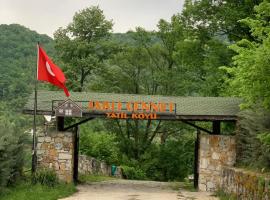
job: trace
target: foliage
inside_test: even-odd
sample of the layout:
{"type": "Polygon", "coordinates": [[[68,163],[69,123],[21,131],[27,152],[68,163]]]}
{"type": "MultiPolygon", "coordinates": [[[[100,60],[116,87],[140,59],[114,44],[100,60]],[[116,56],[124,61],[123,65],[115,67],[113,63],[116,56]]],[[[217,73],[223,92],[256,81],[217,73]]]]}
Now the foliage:
{"type": "Polygon", "coordinates": [[[127,166],[123,165],[121,165],[121,167],[123,171],[123,177],[127,179],[136,180],[142,180],[146,179],[146,176],[142,169],[134,167],[127,166]]]}
{"type": "Polygon", "coordinates": [[[269,22],[268,18],[270,17],[270,3],[266,1],[255,7],[255,15],[253,18],[249,17],[245,19],[241,20],[241,22],[249,27],[251,35],[254,39],[243,39],[230,47],[237,53],[233,58],[233,66],[229,67],[224,67],[228,74],[227,80],[226,81],[228,85],[227,92],[228,94],[242,97],[245,101],[242,105],[242,109],[247,109],[242,112],[240,123],[241,128],[238,134],[238,158],[238,164],[248,166],[259,168],[269,168],[270,164],[269,150],[270,144],[269,140],[270,130],[269,124],[270,94],[270,76],[269,63],[270,49],[269,22]]]}
{"type": "Polygon", "coordinates": [[[270,3],[264,2],[255,7],[256,15],[255,19],[249,18],[242,20],[243,23],[249,26],[252,35],[255,39],[255,41],[251,41],[246,39],[241,40],[236,44],[230,47],[238,54],[233,57],[234,62],[234,66],[224,68],[228,71],[229,76],[227,80],[229,85],[229,93],[232,94],[243,97],[246,101],[242,107],[245,108],[258,103],[268,110],[270,107],[270,94],[269,90],[270,84],[269,58],[270,54],[270,38],[269,34],[270,32],[268,19],[270,16],[270,3]]]}
{"type": "Polygon", "coordinates": [[[25,98],[32,92],[34,85],[34,77],[36,66],[36,45],[38,41],[45,47],[48,52],[53,52],[53,43],[52,39],[45,35],[41,35],[22,26],[17,24],[12,24],[10,25],[0,25],[0,92],[0,101],[5,101],[8,107],[13,110],[20,111],[25,102],[25,98]]]}
{"type": "Polygon", "coordinates": [[[32,176],[32,183],[35,184],[39,184],[44,185],[50,187],[55,187],[58,183],[59,185],[59,181],[55,171],[48,169],[38,169],[32,176]]]}
{"type": "Polygon", "coordinates": [[[88,175],[79,174],[79,179],[80,183],[85,183],[100,182],[110,180],[115,180],[118,178],[114,177],[106,176],[99,175],[87,174],[88,175]]]}
{"type": "Polygon", "coordinates": [[[269,120],[270,122],[270,113],[261,108],[257,106],[255,108],[242,111],[240,117],[240,124],[239,122],[240,127],[237,134],[237,161],[238,165],[246,166],[259,169],[260,170],[270,170],[270,157],[269,155],[270,145],[266,139],[269,137],[270,127],[269,120]],[[253,161],[256,160],[256,162],[253,161]]]}
{"type": "Polygon", "coordinates": [[[112,21],[106,20],[102,10],[98,7],[93,6],[82,10],[74,15],[73,20],[65,29],[60,28],[55,32],[54,36],[56,45],[55,46],[58,54],[65,66],[64,70],[68,80],[67,85],[75,91],[83,91],[85,83],[90,75],[92,75],[99,71],[103,66],[103,61],[107,59],[115,49],[108,39],[112,30],[112,21]]]}
{"type": "Polygon", "coordinates": [[[224,192],[225,191],[220,190],[218,191],[214,194],[218,197],[219,197],[220,200],[237,200],[237,197],[233,195],[229,195],[224,192]]]}
{"type": "Polygon", "coordinates": [[[23,171],[23,167],[25,160],[24,161],[25,155],[25,145],[28,140],[27,135],[20,130],[17,122],[10,119],[6,115],[1,115],[0,118],[0,189],[8,185],[12,184],[21,177],[23,171]]]}
{"type": "Polygon", "coordinates": [[[177,140],[170,140],[165,143],[165,144],[161,146],[160,159],[160,163],[161,171],[163,172],[164,180],[184,180],[188,175],[193,173],[194,159],[194,138],[190,132],[189,134],[191,135],[182,135],[181,139],[177,140]]]}
{"type": "Polygon", "coordinates": [[[117,144],[116,139],[113,135],[100,131],[102,132],[94,132],[84,126],[81,130],[80,137],[80,152],[83,154],[105,161],[109,164],[119,164],[120,159],[119,158],[119,152],[120,154],[117,144]]]}
{"type": "Polygon", "coordinates": [[[247,0],[243,1],[227,0],[212,1],[206,0],[186,0],[182,14],[183,19],[186,23],[186,28],[194,29],[201,34],[216,35],[218,34],[224,38],[228,38],[232,41],[236,41],[240,40],[244,38],[251,38],[248,28],[238,21],[245,18],[254,16],[254,12],[253,8],[257,5],[263,1],[261,0],[253,0],[251,1],[247,0]]]}
{"type": "Polygon", "coordinates": [[[49,187],[39,184],[33,185],[29,182],[22,182],[11,188],[8,188],[5,193],[1,193],[0,200],[52,200],[57,200],[61,198],[67,197],[76,192],[76,187],[72,184],[61,184],[57,185],[54,187],[49,187]]]}

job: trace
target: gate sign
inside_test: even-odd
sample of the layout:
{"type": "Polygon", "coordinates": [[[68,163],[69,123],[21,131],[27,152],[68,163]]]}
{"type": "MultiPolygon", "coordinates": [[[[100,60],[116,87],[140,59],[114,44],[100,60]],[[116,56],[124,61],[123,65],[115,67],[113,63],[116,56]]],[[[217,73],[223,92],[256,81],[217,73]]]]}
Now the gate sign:
{"type": "Polygon", "coordinates": [[[176,104],[171,102],[170,103],[164,102],[160,102],[156,103],[152,102],[119,102],[97,101],[89,101],[88,108],[89,111],[94,111],[94,112],[98,111],[103,113],[106,114],[107,118],[118,119],[129,119],[127,118],[136,119],[157,119],[159,114],[174,115],[176,112],[176,104]]]}
{"type": "Polygon", "coordinates": [[[67,100],[63,102],[59,103],[58,107],[55,108],[55,116],[68,117],[82,117],[82,108],[80,106],[70,99],[67,100]]]}

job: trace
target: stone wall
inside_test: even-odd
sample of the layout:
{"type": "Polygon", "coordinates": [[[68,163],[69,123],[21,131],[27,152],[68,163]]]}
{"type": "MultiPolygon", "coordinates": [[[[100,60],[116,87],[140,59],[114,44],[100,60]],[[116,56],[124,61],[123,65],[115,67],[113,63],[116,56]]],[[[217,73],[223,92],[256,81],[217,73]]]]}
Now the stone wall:
{"type": "Polygon", "coordinates": [[[74,140],[72,132],[40,131],[37,135],[37,168],[49,168],[54,169],[58,176],[60,180],[67,182],[72,182],[73,178],[73,156],[74,152],[73,143],[74,140]]]}
{"type": "MultiPolygon", "coordinates": [[[[109,165],[104,162],[98,161],[97,159],[84,155],[80,155],[79,158],[79,173],[84,174],[97,174],[107,176],[111,176],[111,165],[109,165]]],[[[120,167],[117,167],[115,175],[115,177],[122,178],[122,172],[120,167]]]]}
{"type": "Polygon", "coordinates": [[[232,194],[239,200],[269,200],[270,198],[270,177],[265,177],[265,175],[261,175],[261,174],[248,171],[241,169],[231,168],[227,167],[223,167],[222,172],[221,188],[225,193],[232,194]]]}
{"type": "Polygon", "coordinates": [[[200,134],[199,155],[199,162],[198,166],[199,178],[199,190],[204,191],[216,191],[220,186],[221,182],[222,166],[232,166],[235,164],[236,156],[236,151],[235,138],[234,136],[214,135],[204,134],[200,134]]]}

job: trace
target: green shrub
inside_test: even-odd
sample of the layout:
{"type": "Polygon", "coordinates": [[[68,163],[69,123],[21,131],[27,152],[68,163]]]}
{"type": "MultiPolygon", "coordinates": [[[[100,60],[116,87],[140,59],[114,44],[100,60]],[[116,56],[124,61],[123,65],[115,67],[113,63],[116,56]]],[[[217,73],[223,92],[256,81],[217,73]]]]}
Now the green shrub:
{"type": "Polygon", "coordinates": [[[14,183],[17,179],[21,177],[23,171],[24,161],[25,156],[24,147],[27,135],[19,130],[18,126],[15,121],[13,121],[6,116],[2,115],[0,118],[0,189],[14,183]]]}
{"type": "Polygon", "coordinates": [[[59,182],[58,178],[56,174],[53,170],[43,169],[41,169],[37,171],[32,175],[32,182],[33,184],[37,184],[40,183],[41,185],[45,185],[51,187],[55,186],[55,185],[59,184],[59,182]]]}
{"type": "Polygon", "coordinates": [[[218,190],[215,194],[218,198],[219,197],[220,200],[237,200],[237,197],[235,195],[231,195],[227,194],[223,191],[222,190],[218,190]]]}
{"type": "Polygon", "coordinates": [[[146,175],[144,171],[140,169],[134,167],[126,166],[121,166],[123,173],[124,178],[134,180],[144,180],[146,179],[146,175]]]}
{"type": "Polygon", "coordinates": [[[258,106],[254,106],[254,108],[244,110],[239,113],[239,126],[237,130],[236,136],[237,148],[237,159],[236,163],[238,166],[252,168],[257,170],[270,171],[270,144],[269,140],[270,124],[269,122],[270,118],[270,112],[258,106]]]}
{"type": "Polygon", "coordinates": [[[117,145],[115,136],[102,131],[98,132],[94,132],[93,133],[91,129],[82,128],[81,130],[80,139],[80,151],[82,154],[97,158],[97,159],[105,161],[109,164],[119,164],[119,149],[117,145]]]}
{"type": "Polygon", "coordinates": [[[191,133],[189,134],[183,135],[181,136],[181,140],[169,140],[163,145],[161,147],[159,159],[159,167],[161,170],[164,177],[164,180],[168,180],[172,181],[174,180],[183,181],[188,175],[193,173],[194,157],[194,137],[191,133]]]}

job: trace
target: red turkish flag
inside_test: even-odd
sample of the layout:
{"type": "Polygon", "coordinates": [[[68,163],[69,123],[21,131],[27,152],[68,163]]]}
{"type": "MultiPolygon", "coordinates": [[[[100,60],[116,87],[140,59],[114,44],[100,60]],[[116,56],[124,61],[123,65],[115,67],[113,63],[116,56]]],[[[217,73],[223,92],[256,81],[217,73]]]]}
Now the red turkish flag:
{"type": "Polygon", "coordinates": [[[66,79],[63,72],[61,70],[57,65],[55,65],[47,55],[45,51],[38,45],[38,57],[37,76],[37,80],[49,82],[54,85],[64,90],[65,93],[68,98],[70,95],[68,90],[65,85],[66,79]]]}

